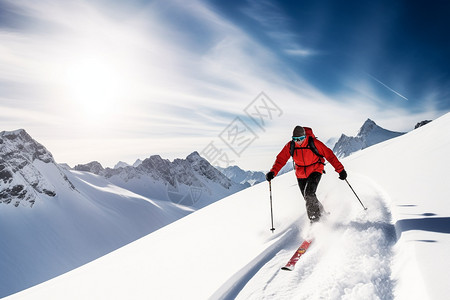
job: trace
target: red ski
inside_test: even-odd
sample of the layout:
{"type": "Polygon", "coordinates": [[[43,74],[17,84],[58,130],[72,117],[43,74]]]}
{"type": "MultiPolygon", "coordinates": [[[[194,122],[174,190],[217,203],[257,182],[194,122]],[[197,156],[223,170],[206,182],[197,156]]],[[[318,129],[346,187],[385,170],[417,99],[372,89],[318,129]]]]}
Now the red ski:
{"type": "Polygon", "coordinates": [[[300,246],[288,262],[285,266],[280,269],[285,270],[293,271],[295,267],[295,265],[300,258],[306,251],[312,242],[312,240],[305,240],[300,246]]]}

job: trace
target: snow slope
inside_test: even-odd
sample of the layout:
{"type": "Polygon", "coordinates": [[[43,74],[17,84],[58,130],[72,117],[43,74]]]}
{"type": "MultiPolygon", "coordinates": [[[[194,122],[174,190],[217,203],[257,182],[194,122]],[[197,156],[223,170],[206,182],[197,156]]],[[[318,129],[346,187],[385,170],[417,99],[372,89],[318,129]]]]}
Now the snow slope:
{"type": "Polygon", "coordinates": [[[310,227],[306,219],[304,205],[292,172],[276,177],[272,183],[276,233],[271,232],[268,186],[265,182],[235,194],[187,216],[114,252],[52,280],[14,295],[7,299],[333,299],[446,299],[450,292],[449,277],[450,262],[445,258],[450,249],[450,190],[446,184],[450,146],[450,113],[427,125],[404,135],[365,149],[342,160],[349,174],[348,180],[369,210],[363,210],[346,183],[337,179],[337,174],[328,166],[318,190],[319,197],[330,214],[322,223],[310,227]],[[281,271],[280,267],[287,261],[304,238],[314,236],[315,240],[293,272],[281,271]]]}
{"type": "Polygon", "coordinates": [[[127,244],[156,230],[185,215],[189,212],[168,203],[159,203],[112,185],[100,177],[86,172],[64,171],[75,189],[70,188],[66,181],[61,175],[61,171],[54,163],[35,160],[32,164],[56,191],[56,196],[42,196],[30,207],[7,205],[3,204],[0,208],[0,297],[6,296],[42,282],[71,270],[127,244]]]}
{"type": "Polygon", "coordinates": [[[447,299],[450,292],[450,272],[450,261],[446,258],[450,249],[450,193],[448,182],[448,172],[450,165],[450,114],[448,113],[442,117],[401,137],[367,149],[350,157],[345,163],[351,170],[365,175],[381,187],[390,205],[399,241],[395,247],[396,253],[393,269],[393,276],[397,282],[397,289],[405,299],[419,299],[419,295],[423,294],[425,299],[447,299]]]}

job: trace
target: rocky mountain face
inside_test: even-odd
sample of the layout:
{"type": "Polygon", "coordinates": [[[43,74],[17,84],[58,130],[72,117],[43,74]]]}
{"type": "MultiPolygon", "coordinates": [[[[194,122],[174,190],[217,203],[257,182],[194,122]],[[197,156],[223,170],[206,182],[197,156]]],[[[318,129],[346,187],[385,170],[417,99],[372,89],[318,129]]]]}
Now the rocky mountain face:
{"type": "Polygon", "coordinates": [[[105,170],[102,165],[98,162],[96,161],[91,162],[86,164],[80,164],[76,166],[75,167],[74,169],[78,171],[84,171],[92,173],[99,175],[104,175],[102,174],[106,171],[105,170]]]}
{"type": "Polygon", "coordinates": [[[395,132],[387,130],[377,125],[373,120],[367,119],[363,125],[360,129],[356,137],[350,137],[343,134],[341,136],[334,146],[333,151],[337,157],[342,158],[347,156],[357,151],[387,140],[405,134],[402,132],[395,132]]]}
{"type": "Polygon", "coordinates": [[[424,120],[420,122],[419,122],[415,125],[414,129],[416,129],[425,125],[433,121],[431,120],[424,120]]]}
{"type": "Polygon", "coordinates": [[[114,166],[114,170],[115,169],[122,167],[126,167],[130,165],[125,162],[121,161],[120,161],[114,166]]]}
{"type": "Polygon", "coordinates": [[[0,202],[17,206],[21,205],[32,206],[38,198],[55,197],[57,193],[54,185],[46,178],[44,170],[47,168],[56,168],[67,185],[74,189],[73,185],[64,174],[55,162],[51,153],[43,146],[31,138],[31,137],[24,129],[13,131],[4,131],[0,132],[0,202]]]}
{"type": "Polygon", "coordinates": [[[123,188],[152,199],[169,201],[180,204],[197,208],[202,207],[230,194],[249,186],[233,182],[210,164],[209,162],[200,156],[198,152],[193,152],[184,159],[176,159],[172,162],[157,155],[151,156],[135,166],[126,166],[113,168],[103,168],[100,163],[94,161],[87,164],[75,166],[74,170],[83,171],[87,171],[101,176],[107,179],[114,184],[123,188]]]}

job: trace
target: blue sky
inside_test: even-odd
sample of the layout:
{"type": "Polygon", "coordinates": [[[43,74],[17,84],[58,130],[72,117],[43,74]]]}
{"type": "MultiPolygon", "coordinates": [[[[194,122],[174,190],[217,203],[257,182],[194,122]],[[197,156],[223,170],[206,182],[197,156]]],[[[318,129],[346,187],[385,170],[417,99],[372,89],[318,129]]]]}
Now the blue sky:
{"type": "Polygon", "coordinates": [[[446,17],[450,11],[450,4],[445,1],[273,1],[232,1],[236,4],[231,6],[228,0],[223,8],[224,1],[212,1],[221,11],[263,43],[267,45],[291,66],[294,71],[326,93],[340,93],[346,86],[346,82],[361,78],[373,80],[372,84],[384,101],[399,101],[398,105],[406,106],[410,109],[422,109],[421,102],[432,96],[439,108],[448,109],[449,66],[450,62],[448,39],[450,28],[446,17]],[[405,95],[397,100],[398,94],[405,95]],[[391,93],[393,89],[399,93],[391,93]],[[410,101],[405,103],[402,98],[410,101]],[[437,91],[439,95],[433,96],[437,91]]]}
{"type": "Polygon", "coordinates": [[[197,150],[211,161],[237,164],[248,169],[267,170],[297,124],[311,127],[323,141],[341,134],[354,135],[367,117],[389,130],[408,131],[422,119],[433,119],[449,111],[450,105],[450,25],[446,19],[450,12],[450,4],[445,1],[185,1],[178,0],[153,1],[0,0],[0,130],[25,129],[54,154],[56,160],[72,165],[97,160],[108,167],[121,160],[130,163],[154,154],[173,160],[197,150]],[[248,135],[236,136],[244,130],[248,135]]]}

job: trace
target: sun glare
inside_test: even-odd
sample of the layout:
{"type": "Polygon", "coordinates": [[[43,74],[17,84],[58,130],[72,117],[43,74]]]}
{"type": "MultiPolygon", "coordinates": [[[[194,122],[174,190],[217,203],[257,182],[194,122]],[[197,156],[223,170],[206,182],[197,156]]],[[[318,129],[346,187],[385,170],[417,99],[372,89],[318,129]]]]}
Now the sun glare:
{"type": "Polygon", "coordinates": [[[150,53],[158,43],[149,43],[149,39],[158,41],[149,34],[146,29],[140,21],[139,17],[129,19],[125,17],[118,22],[116,18],[110,18],[110,14],[104,14],[102,9],[93,4],[75,2],[73,10],[59,10],[62,6],[54,7],[54,29],[44,35],[48,37],[39,52],[43,56],[42,63],[43,68],[39,68],[39,73],[48,83],[49,93],[58,100],[64,114],[91,125],[111,124],[120,118],[124,118],[134,111],[137,106],[132,104],[145,98],[142,94],[148,91],[147,84],[148,74],[153,74],[149,67],[152,63],[150,53]]]}
{"type": "Polygon", "coordinates": [[[75,60],[67,67],[65,79],[66,93],[70,100],[75,102],[87,115],[94,117],[100,117],[113,112],[119,101],[122,96],[121,88],[122,84],[120,79],[118,67],[111,62],[99,57],[82,57],[75,60]]]}

